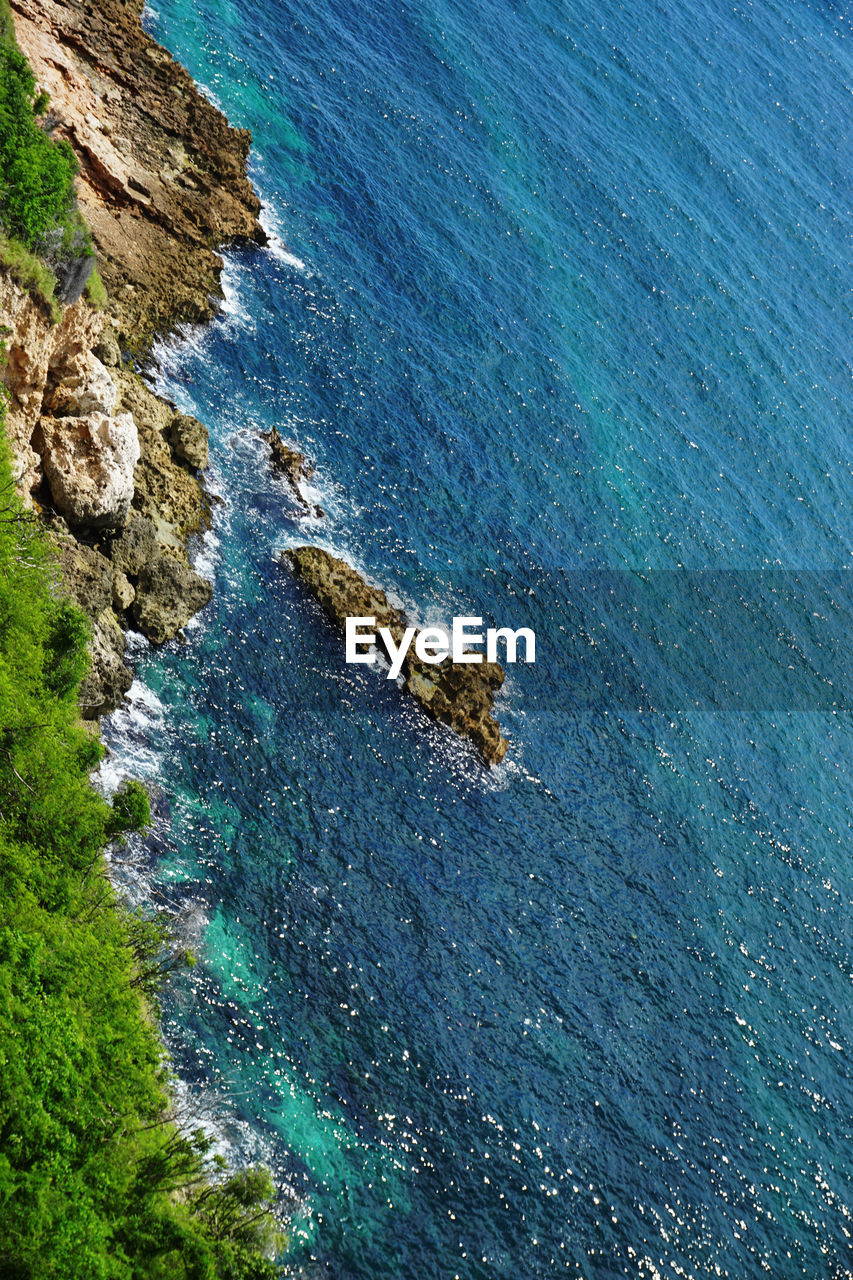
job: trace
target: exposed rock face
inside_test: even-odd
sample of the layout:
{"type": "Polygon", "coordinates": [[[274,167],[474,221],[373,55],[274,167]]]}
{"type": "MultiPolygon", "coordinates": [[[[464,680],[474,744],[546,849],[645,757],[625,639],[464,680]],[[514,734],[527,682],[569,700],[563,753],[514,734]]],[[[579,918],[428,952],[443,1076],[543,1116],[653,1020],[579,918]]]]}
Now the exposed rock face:
{"type": "Polygon", "coordinates": [[[0,271],[0,319],[8,332],[4,335],[7,358],[0,375],[9,395],[6,416],[6,427],[13,458],[13,473],[25,496],[39,484],[43,475],[40,455],[33,446],[33,437],[48,400],[60,385],[67,382],[70,392],[93,380],[92,348],[96,341],[104,319],[83,302],[67,307],[59,324],[53,324],[49,315],[6,273],[0,271]]]}
{"type": "Polygon", "coordinates": [[[89,527],[118,527],[126,520],[133,494],[133,472],[140,455],[139,440],[131,414],[121,414],[114,418],[97,411],[86,416],[41,419],[41,428],[44,441],[43,461],[44,471],[56,507],[71,525],[85,525],[89,527]]]}
{"type": "MultiPolygon", "coordinates": [[[[498,663],[454,664],[449,657],[436,665],[425,663],[416,656],[413,640],[403,666],[406,689],[430,717],[448,725],[475,744],[488,764],[497,764],[503,759],[508,746],[493,715],[494,695],[505,679],[503,670],[498,663]]],[[[383,591],[369,584],[349,564],[318,547],[303,546],[283,551],[282,556],[336,624],[343,627],[347,617],[374,616],[377,628],[386,626],[398,646],[410,621],[403,612],[391,605],[383,591]]]]}
{"type": "Polygon", "coordinates": [[[210,599],[210,586],[188,567],[187,538],[203,529],[209,521],[209,502],[193,467],[206,458],[206,429],[154,395],[135,372],[104,364],[95,351],[114,359],[118,347],[112,330],[85,302],[66,308],[58,325],[7,275],[0,271],[0,315],[7,330],[7,360],[1,376],[10,393],[6,419],[17,479],[26,499],[32,491],[41,505],[60,513],[62,563],[68,592],[93,619],[93,670],[82,699],[99,713],[112,709],[129,685],[130,676],[121,659],[125,646],[118,619],[134,605],[133,619],[157,644],[172,637],[192,616],[187,608],[161,607],[163,573],[154,573],[139,583],[144,566],[156,564],[165,551],[179,562],[190,584],[185,599],[200,608],[210,599]],[[81,569],[84,562],[105,584],[96,605],[81,569]],[[82,540],[74,554],[71,533],[82,540]],[[97,550],[85,544],[99,538],[97,550]]]}
{"type": "Polygon", "coordinates": [[[101,315],[83,301],[64,307],[60,324],[0,268],[0,321],[6,328],[7,359],[0,375],[11,395],[6,416],[15,476],[24,497],[61,514],[53,523],[67,592],[93,619],[92,672],[83,691],[84,714],[95,716],[117,705],[130,683],[120,619],[131,620],[157,644],[172,638],[211,597],[211,587],[189,565],[186,541],[209,523],[210,505],[196,472],[208,464],[205,427],[155,396],[136,373],[122,365],[122,355],[145,355],[154,336],[182,321],[207,319],[215,308],[222,263],[215,250],[223,241],[265,241],[256,217],[260,206],[245,174],[250,135],[234,128],[201,94],[187,73],[141,28],[141,0],[12,0],[16,36],[41,88],[49,92],[56,136],[68,138],[79,160],[78,199],[94,237],[99,267],[108,291],[108,311],[101,315]]]}
{"type": "Polygon", "coordinates": [[[108,560],[96,550],[76,541],[61,524],[53,529],[54,542],[58,550],[64,590],[92,621],[93,632],[90,650],[93,663],[80,691],[81,714],[88,719],[94,719],[119,705],[132,682],[132,674],[124,663],[125,635],[112,608],[114,570],[108,560]]]}
{"type": "Polygon", "coordinates": [[[310,478],[314,473],[314,468],[304,455],[283,440],[275,424],[268,432],[261,432],[262,437],[270,446],[272,465],[275,471],[284,477],[293,495],[307,514],[321,517],[325,514],[320,507],[309,503],[302,494],[300,486],[301,482],[310,478]]]}
{"type": "Polygon", "coordinates": [[[110,296],[110,311],[122,349],[141,351],[152,336],[180,320],[204,320],[213,313],[222,263],[215,250],[221,243],[242,238],[263,244],[265,237],[256,219],[260,206],[245,173],[250,134],[233,128],[202,95],[186,71],[141,28],[142,0],[11,0],[17,40],[31,64],[40,87],[50,94],[52,112],[59,122],[55,136],[67,137],[80,161],[79,204],[94,236],[99,267],[110,296]]]}
{"type": "Polygon", "coordinates": [[[177,437],[173,429],[176,418],[195,424],[195,452],[198,457],[206,450],[206,432],[200,423],[177,413],[174,407],[155,395],[135,372],[122,369],[113,372],[119,391],[119,408],[132,414],[138,430],[141,454],[134,476],[133,509],[154,523],[159,542],[175,551],[183,552],[188,537],[206,528],[210,517],[210,504],[201,482],[186,459],[186,448],[179,455],[172,441],[177,437]]]}
{"type": "Polygon", "coordinates": [[[163,554],[143,567],[139,577],[132,613],[139,626],[154,643],[162,643],[174,636],[213,597],[210,583],[201,577],[188,565],[167,554],[163,554]]]}
{"type": "Polygon", "coordinates": [[[137,577],[145,565],[154,559],[159,553],[155,527],[152,520],[133,514],[120,533],[111,540],[107,553],[116,572],[120,572],[130,578],[137,577]]]}

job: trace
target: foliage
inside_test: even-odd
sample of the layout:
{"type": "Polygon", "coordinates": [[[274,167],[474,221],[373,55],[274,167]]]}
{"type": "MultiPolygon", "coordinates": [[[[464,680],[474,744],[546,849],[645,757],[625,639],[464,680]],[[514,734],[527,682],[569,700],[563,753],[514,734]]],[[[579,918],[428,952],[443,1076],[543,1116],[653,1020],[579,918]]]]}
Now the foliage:
{"type": "MultiPolygon", "coordinates": [[[[93,251],[90,233],[76,207],[74,180],[78,167],[71,145],[65,140],[54,140],[38,121],[47,104],[46,94],[36,92],[35,80],[29,64],[16,45],[7,4],[0,11],[0,221],[9,239],[44,261],[57,281],[60,300],[77,301],[93,267],[93,251]]],[[[30,284],[35,281],[30,270],[30,284]]]]}
{"type": "Polygon", "coordinates": [[[269,1208],[273,1190],[267,1173],[250,1168],[228,1176],[210,1154],[210,1142],[201,1131],[188,1134],[176,1123],[162,1048],[148,1003],[174,956],[164,924],[130,913],[118,903],[101,855],[108,839],[148,821],[148,798],[139,783],[124,784],[111,805],[92,788],[88,775],[102,751],[78,719],[76,698],[85,663],[86,624],[74,608],[57,598],[53,561],[39,524],[21,511],[12,486],[7,451],[2,444],[0,464],[0,1275],[25,1280],[268,1280],[279,1273],[268,1257],[280,1244],[269,1208]]]}
{"type": "Polygon", "coordinates": [[[110,835],[141,830],[150,823],[150,807],[147,793],[140,782],[133,780],[128,780],[123,784],[114,797],[112,806],[113,810],[108,829],[110,835]]]}
{"type": "Polygon", "coordinates": [[[97,310],[101,310],[105,307],[107,300],[107,292],[97,268],[93,268],[88,280],[86,287],[86,295],[90,305],[97,310]]]}
{"type": "Polygon", "coordinates": [[[61,317],[61,310],[56,298],[57,279],[53,271],[34,254],[30,252],[20,243],[0,234],[0,266],[4,267],[18,284],[32,295],[42,300],[49,310],[53,320],[56,324],[61,317]]]}

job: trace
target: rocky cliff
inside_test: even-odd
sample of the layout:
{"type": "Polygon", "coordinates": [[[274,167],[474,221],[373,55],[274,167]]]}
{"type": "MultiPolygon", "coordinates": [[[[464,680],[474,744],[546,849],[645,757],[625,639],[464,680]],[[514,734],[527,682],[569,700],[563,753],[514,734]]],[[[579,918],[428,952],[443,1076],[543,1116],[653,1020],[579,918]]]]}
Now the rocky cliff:
{"type": "Polygon", "coordinates": [[[141,26],[142,0],[10,0],[18,44],[29,60],[41,88],[50,95],[55,136],[69,140],[81,165],[78,186],[79,205],[93,234],[101,274],[110,296],[109,311],[122,350],[143,351],[153,335],[182,320],[205,320],[215,308],[222,262],[216,251],[223,242],[243,239],[263,244],[265,237],[257,220],[260,204],[245,174],[250,134],[233,128],[200,92],[189,75],[141,26]]]}
{"type": "Polygon", "coordinates": [[[189,76],[141,27],[141,2],[114,0],[11,0],[17,40],[32,66],[41,89],[49,92],[53,135],[68,138],[80,161],[78,201],[91,229],[109,301],[101,313],[84,301],[65,307],[57,324],[47,308],[0,269],[0,322],[7,357],[1,376],[9,394],[6,417],[15,477],[24,496],[49,520],[60,555],[64,588],[93,620],[93,669],[82,696],[84,714],[93,717],[115,707],[132,680],[123,660],[125,624],[139,628],[156,644],[172,638],[211,597],[211,587],[189,566],[188,540],[207,526],[209,504],[198,473],[207,463],[206,428],[153,394],[130,363],[146,354],[154,337],[179,321],[206,319],[215,309],[222,263],[215,249],[223,242],[243,239],[263,243],[258,201],[245,174],[249,134],[233,128],[200,93],[189,76]]]}

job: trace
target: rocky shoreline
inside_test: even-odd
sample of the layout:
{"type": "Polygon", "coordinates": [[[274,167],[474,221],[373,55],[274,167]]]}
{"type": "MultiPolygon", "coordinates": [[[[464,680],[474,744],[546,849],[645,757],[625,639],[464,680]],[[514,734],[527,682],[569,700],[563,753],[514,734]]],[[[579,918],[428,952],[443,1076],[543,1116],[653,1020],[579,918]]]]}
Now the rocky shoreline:
{"type": "MultiPolygon", "coordinates": [[[[245,173],[251,135],[230,126],[187,74],[141,26],[141,0],[17,0],[10,0],[17,41],[49,99],[51,135],[68,140],[79,160],[78,202],[92,235],[108,299],[102,312],[83,300],[64,307],[58,324],[46,307],[0,267],[0,306],[7,359],[1,375],[9,396],[6,419],[15,479],[26,501],[43,514],[57,548],[63,589],[92,620],[91,668],[81,692],[81,714],[92,721],[116,708],[133,681],[124,659],[126,628],[135,627],[157,645],[174,638],[212,596],[212,587],[190,564],[189,547],[210,523],[210,501],[201,479],[209,454],[206,428],[151,391],[138,372],[154,341],[179,323],[204,321],[214,314],[221,293],[219,245],[266,240],[257,218],[261,207],[245,173]]],[[[411,656],[405,667],[406,688],[427,714],[473,742],[488,765],[501,761],[508,747],[491,709],[505,673],[497,664],[427,666],[411,656]]],[[[346,612],[364,615],[366,593],[393,631],[406,620],[348,566],[314,546],[287,553],[294,570],[339,623],[346,612]]],[[[324,515],[301,491],[313,467],[273,429],[265,435],[272,464],[307,517],[324,515]]]]}
{"type": "Polygon", "coordinates": [[[190,565],[188,546],[210,523],[210,502],[200,474],[208,462],[206,428],[152,392],[136,371],[155,339],[179,323],[210,319],[221,296],[219,244],[266,241],[257,217],[261,206],[245,174],[250,134],[231,127],[178,64],[141,27],[142,0],[100,0],[96,9],[84,0],[11,0],[17,41],[49,99],[52,136],[69,140],[80,163],[77,202],[92,232],[99,268],[109,295],[103,312],[82,301],[65,307],[58,325],[41,303],[0,269],[0,305],[7,358],[1,375],[9,396],[6,418],[15,476],[23,496],[46,518],[59,554],[63,588],[92,619],[92,667],[81,695],[81,713],[92,720],[116,707],[133,680],[124,658],[126,626],[136,627],[157,644],[172,638],[211,597],[211,586],[190,565]]]}

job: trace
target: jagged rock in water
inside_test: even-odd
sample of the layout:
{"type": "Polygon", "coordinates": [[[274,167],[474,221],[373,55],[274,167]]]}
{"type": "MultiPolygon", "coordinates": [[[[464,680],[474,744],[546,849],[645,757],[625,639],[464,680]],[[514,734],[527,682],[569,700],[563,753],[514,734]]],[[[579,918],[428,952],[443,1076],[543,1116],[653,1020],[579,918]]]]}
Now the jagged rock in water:
{"type": "Polygon", "coordinates": [[[301,452],[294,448],[283,440],[275,424],[268,432],[262,432],[261,436],[270,445],[272,465],[275,471],[283,476],[293,494],[306,513],[319,518],[325,514],[320,507],[307,501],[301,491],[300,485],[303,480],[308,480],[314,473],[314,467],[301,452]]]}
{"type": "Polygon", "coordinates": [[[136,584],[136,596],[132,606],[132,614],[139,627],[153,643],[161,644],[174,637],[186,624],[212,597],[211,583],[200,576],[187,564],[168,554],[162,554],[142,568],[136,584]]]}
{"type": "MultiPolygon", "coordinates": [[[[431,718],[449,725],[461,736],[472,740],[489,766],[503,760],[508,745],[493,714],[494,695],[504,681],[504,671],[498,663],[456,664],[448,657],[438,664],[425,663],[417,657],[413,640],[402,666],[406,690],[431,718]]],[[[399,646],[409,621],[404,613],[390,603],[384,591],[366,582],[353,567],[319,547],[302,546],[283,551],[282,558],[311,592],[334,623],[343,628],[348,617],[376,617],[376,629],[386,626],[399,646]]]]}

